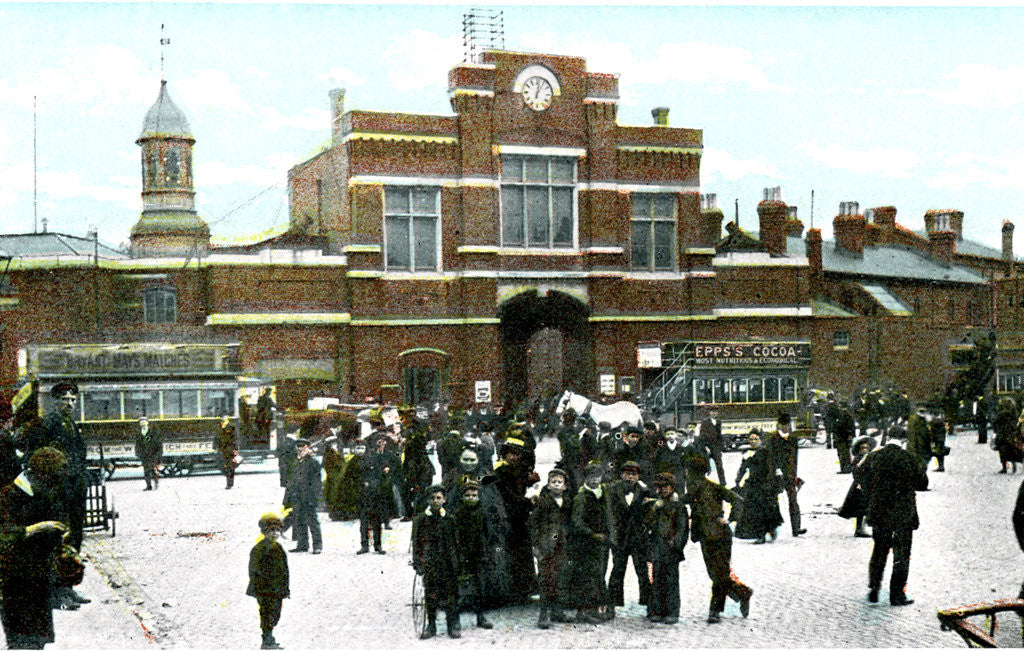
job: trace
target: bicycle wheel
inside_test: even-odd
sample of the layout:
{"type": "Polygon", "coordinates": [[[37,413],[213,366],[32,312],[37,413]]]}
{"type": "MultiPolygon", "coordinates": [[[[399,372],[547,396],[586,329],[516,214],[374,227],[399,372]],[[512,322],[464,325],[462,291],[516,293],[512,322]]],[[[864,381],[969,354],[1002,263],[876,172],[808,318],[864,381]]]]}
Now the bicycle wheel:
{"type": "Polygon", "coordinates": [[[426,624],[426,619],[424,599],[424,590],[422,580],[418,574],[414,574],[414,578],[412,586],[411,604],[410,602],[415,633],[417,637],[425,630],[426,624]]]}

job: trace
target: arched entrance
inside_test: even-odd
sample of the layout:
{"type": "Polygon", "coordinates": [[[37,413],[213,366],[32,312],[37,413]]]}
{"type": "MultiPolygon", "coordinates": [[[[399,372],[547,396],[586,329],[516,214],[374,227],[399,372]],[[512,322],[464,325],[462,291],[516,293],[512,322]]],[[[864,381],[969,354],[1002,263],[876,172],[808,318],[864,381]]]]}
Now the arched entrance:
{"type": "Polygon", "coordinates": [[[549,388],[558,389],[569,387],[581,392],[589,392],[593,375],[593,353],[588,321],[589,313],[587,306],[568,294],[549,290],[543,297],[535,290],[529,290],[510,299],[499,308],[503,374],[503,400],[513,403],[540,395],[549,388]]]}

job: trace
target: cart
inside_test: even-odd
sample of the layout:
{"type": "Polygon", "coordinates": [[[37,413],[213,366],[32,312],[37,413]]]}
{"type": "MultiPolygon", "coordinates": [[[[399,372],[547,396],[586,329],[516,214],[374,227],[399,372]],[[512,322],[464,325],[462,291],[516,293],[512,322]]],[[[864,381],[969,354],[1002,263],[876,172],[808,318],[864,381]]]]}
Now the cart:
{"type": "Polygon", "coordinates": [[[999,629],[998,615],[1002,613],[1012,613],[1022,620],[1022,638],[1015,641],[1019,643],[1024,639],[1024,599],[1001,599],[940,610],[937,614],[942,630],[950,630],[960,635],[968,647],[994,648],[999,646],[996,637],[999,629]],[[970,621],[969,617],[984,617],[985,629],[970,621]]]}
{"type": "Polygon", "coordinates": [[[417,638],[421,635],[426,628],[425,596],[422,577],[415,572],[412,585],[411,604],[410,602],[415,633],[417,638]]]}
{"type": "Polygon", "coordinates": [[[116,536],[116,521],[119,515],[114,506],[113,497],[108,499],[103,469],[91,468],[86,471],[86,508],[83,530],[97,530],[110,531],[112,537],[116,536]]]}

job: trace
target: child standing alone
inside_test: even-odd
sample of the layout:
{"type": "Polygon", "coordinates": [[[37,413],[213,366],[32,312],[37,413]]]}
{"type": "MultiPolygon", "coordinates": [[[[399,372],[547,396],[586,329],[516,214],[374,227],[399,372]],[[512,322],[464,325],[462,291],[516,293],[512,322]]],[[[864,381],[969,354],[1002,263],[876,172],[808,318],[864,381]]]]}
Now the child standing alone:
{"type": "Polygon", "coordinates": [[[282,608],[283,599],[289,597],[289,575],[287,558],[283,548],[277,539],[283,527],[283,521],[279,515],[269,512],[262,515],[259,520],[260,533],[250,553],[248,570],[249,574],[249,583],[245,594],[256,598],[259,609],[262,638],[261,649],[282,649],[273,636],[273,630],[279,621],[282,608]]]}

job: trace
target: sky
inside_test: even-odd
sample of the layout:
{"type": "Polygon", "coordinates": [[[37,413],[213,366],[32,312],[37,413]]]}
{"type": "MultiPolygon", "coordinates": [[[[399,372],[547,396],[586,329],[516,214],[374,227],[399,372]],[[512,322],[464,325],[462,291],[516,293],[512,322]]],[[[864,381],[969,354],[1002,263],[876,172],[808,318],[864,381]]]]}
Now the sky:
{"type": "MultiPolygon", "coordinates": [[[[502,11],[506,50],[583,56],[590,71],[619,74],[619,124],[650,125],[652,107],[668,106],[670,125],[704,130],[700,191],[717,194],[728,221],[738,215],[741,227],[757,229],[756,206],[765,187],[781,186],[783,201],[796,206],[806,227],[819,227],[828,238],[841,201],[857,201],[862,209],[893,204],[900,224],[920,231],[927,209],[963,210],[965,237],[999,249],[1001,221],[1008,218],[1024,228],[1024,40],[1024,8],[985,8],[712,6],[579,4],[548,6],[484,4],[486,12],[502,11]]],[[[0,3],[0,233],[25,233],[44,229],[83,236],[93,227],[107,244],[124,244],[141,211],[140,134],[144,116],[157,97],[161,78],[161,24],[164,28],[163,66],[172,100],[184,111],[194,135],[196,205],[217,243],[253,236],[288,223],[287,169],[320,151],[330,140],[329,90],[346,88],[346,108],[448,115],[447,70],[464,59],[462,24],[470,5],[326,4],[0,3]]]]}

